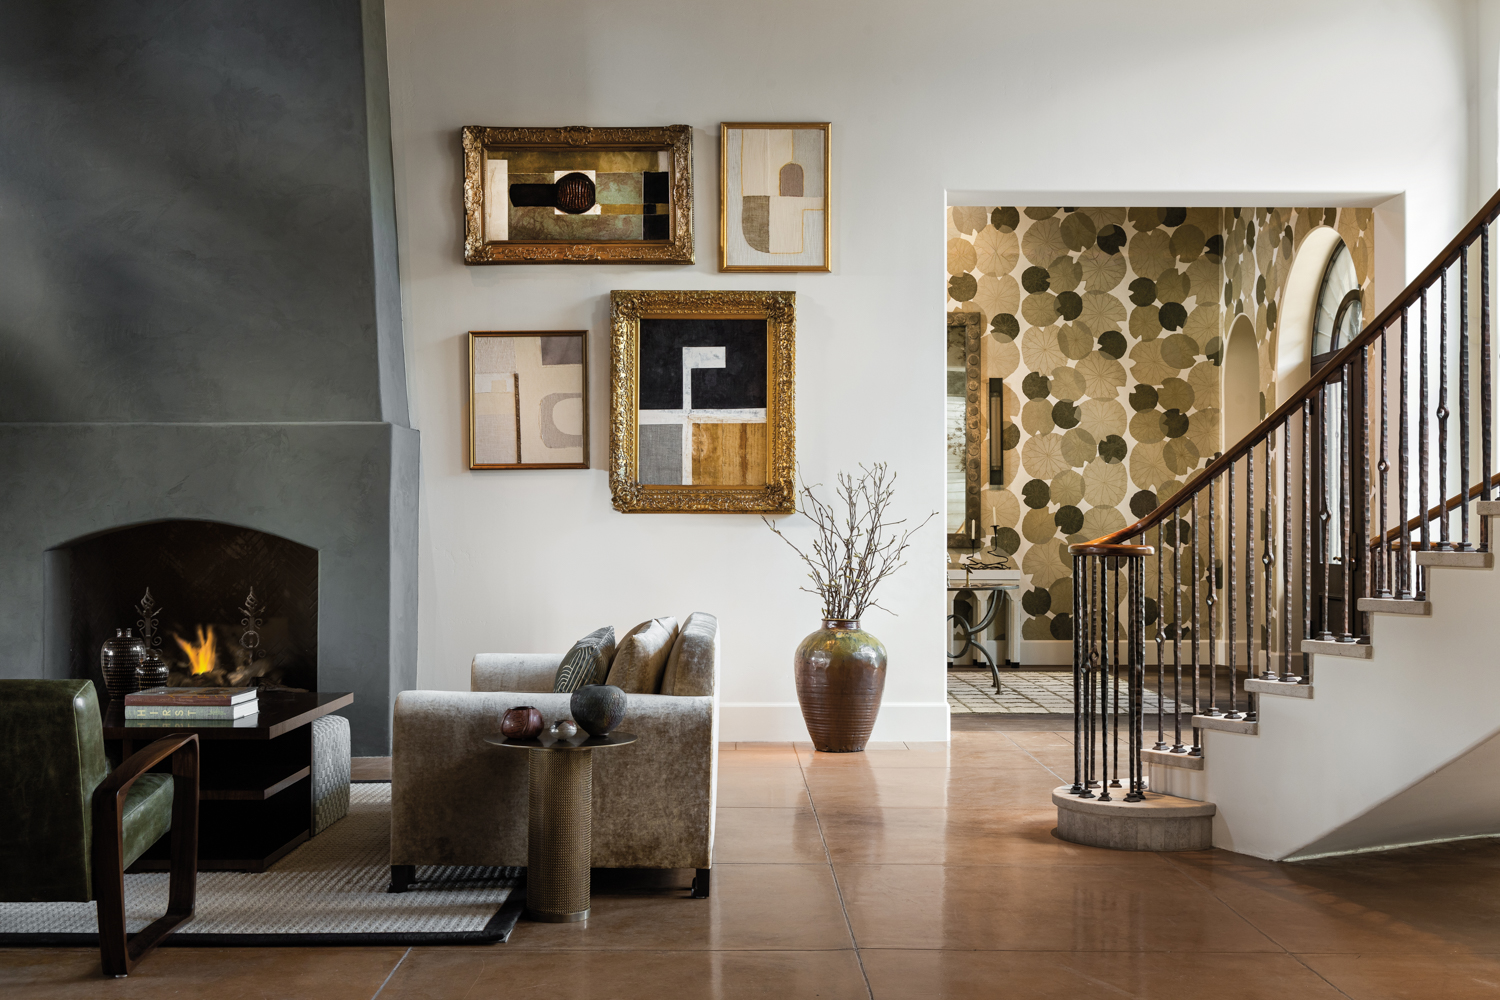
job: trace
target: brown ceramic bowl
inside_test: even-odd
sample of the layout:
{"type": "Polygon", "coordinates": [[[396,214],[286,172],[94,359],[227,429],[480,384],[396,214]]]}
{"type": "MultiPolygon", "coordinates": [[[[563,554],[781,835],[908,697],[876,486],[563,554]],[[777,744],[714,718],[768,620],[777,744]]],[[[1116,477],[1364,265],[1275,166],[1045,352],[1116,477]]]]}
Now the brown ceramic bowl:
{"type": "Polygon", "coordinates": [[[505,711],[501,721],[501,731],[507,739],[520,740],[534,738],[543,730],[543,719],[539,709],[529,706],[521,706],[505,711]]]}

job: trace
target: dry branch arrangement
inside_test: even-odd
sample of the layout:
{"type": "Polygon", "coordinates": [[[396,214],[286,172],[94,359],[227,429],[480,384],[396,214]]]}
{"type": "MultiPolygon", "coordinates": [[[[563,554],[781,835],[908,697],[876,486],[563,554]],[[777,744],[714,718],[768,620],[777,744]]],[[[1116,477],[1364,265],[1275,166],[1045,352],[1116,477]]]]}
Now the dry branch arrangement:
{"type": "Polygon", "coordinates": [[[887,509],[894,495],[896,474],[889,472],[887,464],[879,461],[868,468],[861,464],[859,476],[840,472],[837,478],[836,500],[831,504],[820,500],[799,473],[799,512],[814,523],[816,530],[810,554],[786,537],[768,518],[761,518],[809,566],[812,586],[799,589],[819,596],[822,600],[825,619],[858,620],[869,606],[892,612],[874,600],[874,591],[881,581],[905,565],[903,557],[910,536],[938,514],[934,511],[916,527],[896,531],[906,520],[886,521],[887,509]]]}

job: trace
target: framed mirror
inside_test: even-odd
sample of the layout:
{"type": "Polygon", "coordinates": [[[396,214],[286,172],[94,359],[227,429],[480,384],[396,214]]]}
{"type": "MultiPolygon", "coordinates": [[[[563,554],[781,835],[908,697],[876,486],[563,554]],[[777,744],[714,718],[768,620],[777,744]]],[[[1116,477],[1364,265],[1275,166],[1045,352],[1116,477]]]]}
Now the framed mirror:
{"type": "Polygon", "coordinates": [[[974,312],[953,312],[948,315],[947,335],[946,460],[947,486],[947,528],[949,548],[975,549],[986,529],[980,524],[981,452],[983,433],[981,414],[980,348],[982,333],[982,315],[974,312]]]}

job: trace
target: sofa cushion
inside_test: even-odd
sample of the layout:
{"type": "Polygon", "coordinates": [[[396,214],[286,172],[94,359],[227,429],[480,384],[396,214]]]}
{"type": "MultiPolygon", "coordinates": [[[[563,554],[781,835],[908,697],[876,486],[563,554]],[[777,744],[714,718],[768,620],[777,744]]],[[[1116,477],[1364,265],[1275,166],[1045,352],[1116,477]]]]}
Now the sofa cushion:
{"type": "Polygon", "coordinates": [[[694,612],[684,622],[668,657],[660,692],[664,695],[689,696],[711,696],[714,692],[714,676],[718,647],[717,617],[703,612],[694,612]]]}
{"type": "Polygon", "coordinates": [[[620,688],[627,693],[655,694],[659,691],[672,645],[678,633],[678,623],[674,618],[664,617],[646,621],[635,627],[621,640],[609,671],[607,683],[620,688]]]}
{"type": "Polygon", "coordinates": [[[553,692],[572,692],[586,685],[603,683],[615,653],[614,627],[605,625],[577,641],[563,658],[554,677],[553,692]]]}

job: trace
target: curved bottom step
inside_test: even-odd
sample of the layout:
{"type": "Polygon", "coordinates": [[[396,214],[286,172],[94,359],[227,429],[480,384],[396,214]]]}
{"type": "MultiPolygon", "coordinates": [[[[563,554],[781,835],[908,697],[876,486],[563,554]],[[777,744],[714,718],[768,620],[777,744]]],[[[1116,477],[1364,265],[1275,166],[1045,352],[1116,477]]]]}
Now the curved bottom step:
{"type": "Polygon", "coordinates": [[[1057,835],[1063,840],[1081,845],[1120,850],[1149,851],[1188,851],[1209,849],[1212,845],[1212,820],[1217,808],[1213,803],[1196,801],[1149,791],[1142,802],[1124,802],[1123,789],[1110,791],[1117,798],[1104,802],[1094,799],[1081,799],[1068,793],[1071,786],[1063,785],[1053,790],[1052,799],[1058,810],[1057,835]]]}

